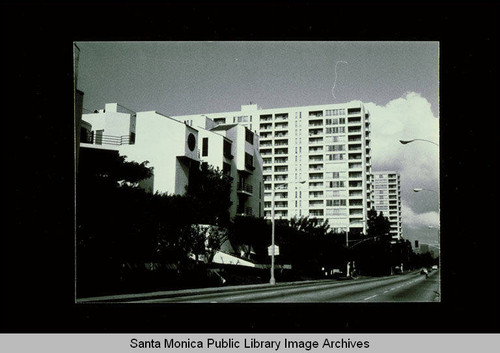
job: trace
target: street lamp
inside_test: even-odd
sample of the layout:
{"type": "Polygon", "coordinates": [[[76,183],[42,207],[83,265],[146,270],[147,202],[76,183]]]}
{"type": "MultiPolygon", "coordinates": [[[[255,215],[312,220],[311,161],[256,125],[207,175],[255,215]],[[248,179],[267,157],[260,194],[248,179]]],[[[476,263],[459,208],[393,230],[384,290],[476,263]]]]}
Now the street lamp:
{"type": "MultiPolygon", "coordinates": [[[[349,223],[349,225],[346,230],[346,247],[348,250],[349,246],[349,240],[348,238],[350,226],[357,223],[363,223],[367,221],[365,220],[360,220],[349,223]]],[[[346,267],[346,276],[349,276],[350,274],[350,261],[348,261],[346,267]]]]}
{"type": "Polygon", "coordinates": [[[414,192],[427,191],[432,192],[438,194],[438,192],[434,190],[427,189],[421,188],[414,188],[413,190],[414,192]]]}
{"type": "MultiPolygon", "coordinates": [[[[272,190],[272,206],[271,215],[272,231],[271,254],[271,273],[270,284],[273,285],[276,283],[274,274],[275,260],[275,191],[283,188],[289,184],[290,183],[286,183],[273,187],[272,190]]],[[[304,181],[297,182],[301,184],[305,183],[305,179],[304,181]]]]}
{"type": "Polygon", "coordinates": [[[416,141],[423,141],[428,142],[437,146],[439,146],[438,144],[432,141],[424,139],[413,139],[411,140],[400,140],[398,141],[402,144],[406,144],[416,141]]]}

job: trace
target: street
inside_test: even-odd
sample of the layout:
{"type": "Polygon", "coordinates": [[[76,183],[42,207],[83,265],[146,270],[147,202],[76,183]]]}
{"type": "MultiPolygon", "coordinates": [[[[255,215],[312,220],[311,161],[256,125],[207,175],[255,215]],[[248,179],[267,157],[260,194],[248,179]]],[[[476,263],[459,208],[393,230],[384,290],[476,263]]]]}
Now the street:
{"type": "Polygon", "coordinates": [[[169,303],[173,302],[194,303],[265,303],[308,302],[433,302],[440,301],[440,281],[439,270],[430,272],[428,279],[417,271],[413,271],[405,274],[378,278],[362,278],[344,281],[326,280],[286,283],[278,283],[274,286],[266,285],[260,285],[226,288],[222,288],[215,291],[206,291],[202,290],[152,298],[139,298],[127,300],[121,302],[150,303],[169,303]]]}

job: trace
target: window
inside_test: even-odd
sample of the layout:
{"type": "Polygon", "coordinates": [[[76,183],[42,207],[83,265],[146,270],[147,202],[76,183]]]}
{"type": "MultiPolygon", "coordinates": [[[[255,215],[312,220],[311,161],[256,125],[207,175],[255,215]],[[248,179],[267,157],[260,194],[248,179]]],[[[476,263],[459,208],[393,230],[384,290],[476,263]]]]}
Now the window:
{"type": "Polygon", "coordinates": [[[334,109],[332,110],[326,110],[325,113],[326,116],[332,116],[345,115],[345,109],[334,109]]]}
{"type": "Polygon", "coordinates": [[[223,153],[226,157],[230,158],[232,157],[231,152],[231,142],[224,140],[223,145],[223,153]]]}
{"type": "Polygon", "coordinates": [[[247,142],[253,145],[253,143],[254,135],[252,131],[246,128],[245,129],[245,138],[247,142]]]}
{"type": "Polygon", "coordinates": [[[232,174],[231,173],[231,165],[227,163],[224,162],[223,165],[223,174],[228,175],[232,174]]]}
{"type": "Polygon", "coordinates": [[[253,164],[253,156],[248,153],[245,153],[245,167],[249,169],[254,169],[253,164]]]}
{"type": "Polygon", "coordinates": [[[326,128],[326,129],[325,133],[327,134],[344,133],[345,133],[345,127],[335,127],[331,128],[326,128]]]}
{"type": "Polygon", "coordinates": [[[249,117],[247,116],[239,116],[234,118],[235,122],[247,122],[249,121],[249,117]]]}
{"type": "Polygon", "coordinates": [[[208,156],[208,137],[207,139],[206,137],[202,139],[202,156],[208,156]]]}
{"type": "Polygon", "coordinates": [[[344,181],[330,181],[329,184],[331,188],[341,188],[345,187],[345,185],[344,181]]]}
{"type": "Polygon", "coordinates": [[[339,153],[337,154],[332,154],[328,155],[328,160],[332,161],[333,160],[344,160],[345,158],[345,153],[339,153]]]}
{"type": "Polygon", "coordinates": [[[327,150],[330,151],[344,151],[345,149],[345,145],[331,145],[327,147],[327,150]]]}
{"type": "Polygon", "coordinates": [[[338,199],[334,200],[326,200],[326,206],[346,206],[346,200],[344,199],[338,199]]]}

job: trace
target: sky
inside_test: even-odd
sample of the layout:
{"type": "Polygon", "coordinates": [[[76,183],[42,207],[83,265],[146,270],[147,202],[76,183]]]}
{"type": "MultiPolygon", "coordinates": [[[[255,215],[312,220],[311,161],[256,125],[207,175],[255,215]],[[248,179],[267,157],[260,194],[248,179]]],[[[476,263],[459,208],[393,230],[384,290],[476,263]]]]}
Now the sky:
{"type": "Polygon", "coordinates": [[[395,170],[401,174],[403,238],[430,244],[438,244],[439,208],[439,146],[423,141],[416,141],[406,145],[399,144],[399,140],[424,139],[439,144],[439,42],[291,42],[284,41],[262,42],[251,41],[229,42],[190,42],[78,42],[77,86],[84,94],[84,109],[91,111],[104,108],[105,103],[118,103],[134,111],[147,111],[154,110],[166,115],[180,115],[237,111],[245,104],[258,104],[263,109],[362,101],[370,112],[372,127],[372,171],[395,170]],[[422,192],[414,192],[413,188],[423,188],[422,192]]]}

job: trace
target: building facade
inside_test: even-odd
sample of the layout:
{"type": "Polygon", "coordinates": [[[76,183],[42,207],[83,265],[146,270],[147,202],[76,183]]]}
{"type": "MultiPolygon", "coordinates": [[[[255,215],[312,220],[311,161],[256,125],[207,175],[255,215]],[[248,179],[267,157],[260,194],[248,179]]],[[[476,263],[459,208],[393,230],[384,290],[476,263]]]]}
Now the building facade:
{"type": "Polygon", "coordinates": [[[105,109],[82,115],[82,134],[80,148],[87,148],[116,150],[129,161],[143,162],[148,160],[148,167],[154,167],[153,175],[150,179],[142,181],[140,185],[147,191],[154,193],[184,194],[193,174],[193,168],[199,168],[199,164],[205,162],[233,177],[231,196],[232,205],[229,211],[232,218],[237,214],[261,216],[263,207],[262,162],[258,149],[259,142],[258,136],[243,126],[229,125],[223,129],[209,119],[199,118],[196,128],[187,124],[154,111],[136,112],[123,107],[116,103],[106,104],[105,109]]]}
{"type": "Polygon", "coordinates": [[[373,173],[374,203],[374,207],[377,212],[382,212],[384,216],[388,217],[391,227],[390,233],[391,233],[393,240],[400,240],[402,237],[402,224],[401,220],[402,216],[401,207],[401,196],[400,173],[393,171],[378,171],[373,173]]]}
{"type": "Polygon", "coordinates": [[[343,104],[334,104],[283,108],[261,109],[256,104],[243,105],[239,111],[178,116],[172,117],[195,127],[208,119],[217,124],[237,124],[245,127],[259,135],[260,144],[259,148],[263,163],[264,193],[264,216],[270,219],[272,204],[272,193],[275,192],[275,217],[289,219],[295,216],[310,216],[322,221],[327,220],[333,230],[339,232],[356,230],[366,232],[366,213],[372,206],[370,126],[369,113],[360,101],[343,104]]]}

